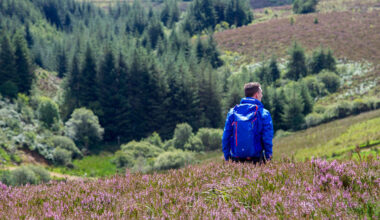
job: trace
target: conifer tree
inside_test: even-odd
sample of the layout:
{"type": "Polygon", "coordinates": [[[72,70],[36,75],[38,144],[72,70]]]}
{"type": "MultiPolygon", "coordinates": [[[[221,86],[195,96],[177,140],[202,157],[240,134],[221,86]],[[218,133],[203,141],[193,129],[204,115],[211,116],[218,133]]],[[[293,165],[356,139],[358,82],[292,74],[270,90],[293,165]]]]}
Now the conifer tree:
{"type": "Polygon", "coordinates": [[[78,78],[79,83],[78,84],[78,97],[79,103],[81,107],[86,107],[90,108],[93,103],[97,100],[96,78],[97,74],[96,69],[96,64],[90,45],[88,45],[87,48],[84,59],[83,66],[81,69],[81,72],[78,78]]]}
{"type": "Polygon", "coordinates": [[[272,57],[269,63],[269,71],[272,78],[271,79],[272,82],[274,82],[278,79],[280,78],[280,71],[278,67],[277,61],[275,57],[272,57]]]}
{"type": "Polygon", "coordinates": [[[286,74],[286,77],[293,80],[298,80],[298,79],[307,75],[307,70],[304,50],[298,43],[294,42],[292,47],[289,52],[290,56],[289,62],[287,66],[288,70],[286,74]]]}
{"type": "Polygon", "coordinates": [[[277,130],[283,128],[282,116],[283,114],[284,106],[286,99],[283,89],[276,89],[273,93],[271,101],[271,107],[270,111],[272,118],[274,129],[275,130],[277,130]]]}
{"type": "Polygon", "coordinates": [[[17,74],[16,75],[15,57],[12,46],[7,36],[3,36],[1,43],[0,56],[0,86],[5,83],[8,82],[8,84],[12,84],[17,87],[19,84],[19,80],[20,80],[17,74]]]}
{"type": "Polygon", "coordinates": [[[30,59],[26,41],[22,35],[18,35],[16,36],[15,45],[15,58],[16,70],[15,74],[19,75],[18,76],[18,91],[22,93],[29,94],[30,89],[31,89],[33,78],[33,71],[32,66],[30,62],[30,59]]]}
{"type": "Polygon", "coordinates": [[[287,101],[283,108],[284,112],[282,116],[282,120],[286,129],[297,130],[299,130],[302,126],[304,122],[304,116],[302,112],[303,112],[304,106],[303,100],[299,92],[296,87],[293,85],[291,87],[286,90],[287,101]]]}
{"type": "Polygon", "coordinates": [[[59,78],[63,78],[67,72],[67,64],[68,66],[67,60],[67,56],[65,50],[66,49],[60,49],[60,51],[57,57],[57,68],[58,76],[59,78]]]}
{"type": "Polygon", "coordinates": [[[118,129],[116,126],[115,116],[117,115],[117,111],[120,107],[120,89],[118,73],[115,64],[115,58],[112,51],[108,48],[106,54],[105,52],[104,60],[101,62],[97,78],[97,94],[99,105],[101,115],[99,115],[100,122],[105,131],[104,140],[113,140],[118,134],[118,129]]]}
{"type": "Polygon", "coordinates": [[[300,90],[304,105],[304,108],[302,113],[306,116],[308,114],[312,112],[313,108],[313,101],[308,89],[306,85],[307,84],[301,83],[300,88],[301,86],[300,90]]]}

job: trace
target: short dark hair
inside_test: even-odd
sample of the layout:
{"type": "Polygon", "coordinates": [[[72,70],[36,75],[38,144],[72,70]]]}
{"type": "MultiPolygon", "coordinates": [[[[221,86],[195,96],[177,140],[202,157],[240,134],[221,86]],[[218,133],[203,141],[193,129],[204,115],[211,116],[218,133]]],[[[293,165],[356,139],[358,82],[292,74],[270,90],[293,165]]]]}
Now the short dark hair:
{"type": "Polygon", "coordinates": [[[259,90],[261,86],[260,83],[256,82],[249,82],[244,85],[245,96],[248,97],[253,97],[259,90]]]}

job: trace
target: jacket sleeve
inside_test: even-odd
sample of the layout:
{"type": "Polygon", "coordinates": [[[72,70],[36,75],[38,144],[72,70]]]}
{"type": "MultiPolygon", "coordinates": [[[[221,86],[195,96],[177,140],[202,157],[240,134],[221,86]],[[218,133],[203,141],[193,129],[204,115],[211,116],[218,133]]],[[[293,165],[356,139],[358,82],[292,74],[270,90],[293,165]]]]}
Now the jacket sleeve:
{"type": "Polygon", "coordinates": [[[231,142],[230,144],[231,137],[233,133],[232,122],[232,111],[231,109],[227,115],[222,140],[222,148],[224,155],[226,161],[228,161],[231,155],[230,151],[231,149],[231,142]]]}
{"type": "Polygon", "coordinates": [[[265,150],[265,155],[266,159],[270,159],[271,158],[273,153],[272,150],[273,145],[272,141],[274,132],[273,131],[273,124],[271,116],[269,112],[270,111],[264,110],[263,119],[263,120],[262,141],[264,150],[265,150]]]}

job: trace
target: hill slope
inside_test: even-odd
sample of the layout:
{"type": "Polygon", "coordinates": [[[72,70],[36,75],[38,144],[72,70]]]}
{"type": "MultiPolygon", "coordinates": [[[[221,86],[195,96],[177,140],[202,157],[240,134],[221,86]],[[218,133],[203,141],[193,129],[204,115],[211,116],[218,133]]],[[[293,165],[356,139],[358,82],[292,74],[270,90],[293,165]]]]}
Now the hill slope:
{"type": "Polygon", "coordinates": [[[331,48],[338,58],[347,58],[351,60],[360,61],[363,59],[373,62],[379,62],[380,58],[380,15],[379,11],[354,13],[352,12],[334,12],[319,14],[315,14],[299,15],[294,17],[294,24],[292,25],[289,18],[273,19],[269,21],[235,29],[228,30],[214,34],[219,45],[222,50],[235,51],[247,56],[251,56],[259,60],[262,56],[269,57],[276,54],[279,58],[285,56],[289,47],[293,41],[297,41],[303,45],[308,51],[321,45],[331,48]],[[318,20],[318,24],[313,24],[316,17],[318,20]]]}

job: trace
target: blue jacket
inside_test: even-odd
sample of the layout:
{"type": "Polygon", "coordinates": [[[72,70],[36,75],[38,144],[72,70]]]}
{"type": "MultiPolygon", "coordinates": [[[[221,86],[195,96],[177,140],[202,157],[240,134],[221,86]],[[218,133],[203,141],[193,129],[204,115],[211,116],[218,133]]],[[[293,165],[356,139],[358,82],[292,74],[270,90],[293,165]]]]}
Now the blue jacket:
{"type": "Polygon", "coordinates": [[[228,112],[223,135],[222,140],[222,149],[224,154],[225,160],[229,160],[230,157],[261,157],[263,150],[264,150],[266,159],[272,158],[272,153],[273,125],[271,116],[268,110],[264,109],[263,104],[259,100],[249,97],[242,99],[240,103],[235,110],[235,114],[233,114],[234,108],[233,108],[228,112]],[[254,146],[251,147],[243,153],[241,152],[235,152],[235,148],[232,147],[233,143],[233,128],[234,116],[238,117],[243,120],[247,119],[253,116],[254,109],[256,109],[256,104],[258,108],[257,111],[257,133],[253,135],[254,139],[254,146]]]}

